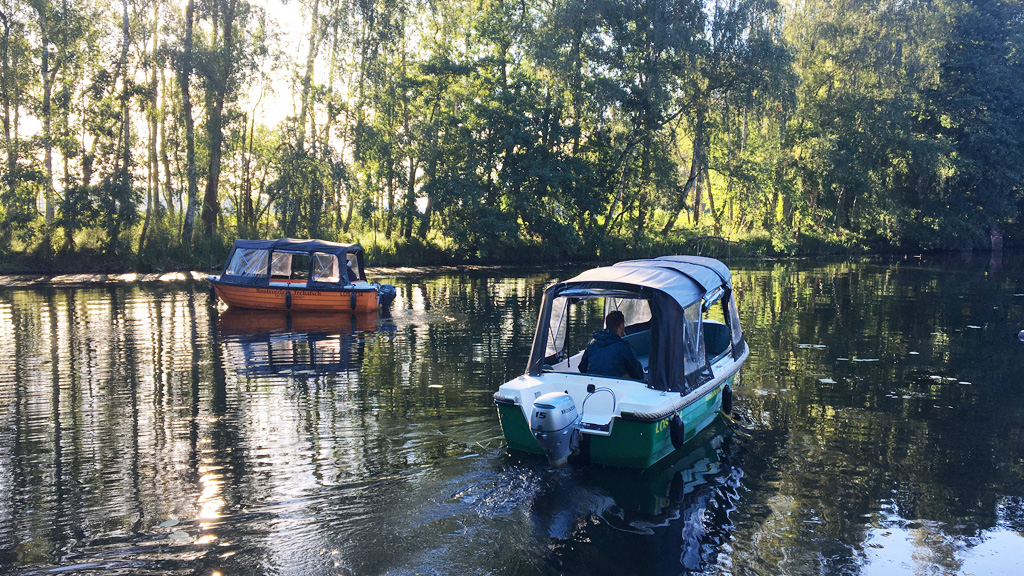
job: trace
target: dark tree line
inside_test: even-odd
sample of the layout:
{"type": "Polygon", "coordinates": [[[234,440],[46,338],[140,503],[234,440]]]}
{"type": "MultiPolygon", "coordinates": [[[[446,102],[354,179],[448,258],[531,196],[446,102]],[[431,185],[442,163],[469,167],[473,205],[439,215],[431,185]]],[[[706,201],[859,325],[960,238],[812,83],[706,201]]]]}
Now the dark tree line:
{"type": "Polygon", "coordinates": [[[949,0],[888,3],[807,0],[784,7],[773,0],[507,0],[361,1],[323,0],[259,4],[250,0],[123,0],[118,4],[81,0],[0,0],[0,91],[5,159],[0,170],[0,250],[71,253],[86,247],[110,254],[187,254],[195,244],[235,237],[310,236],[384,246],[427,245],[454,258],[506,258],[530,248],[552,257],[589,257],[611,250],[636,250],[706,234],[770,243],[775,250],[792,251],[805,244],[910,248],[986,247],[991,236],[1018,233],[1024,200],[1024,9],[1020,0],[949,0]]]}

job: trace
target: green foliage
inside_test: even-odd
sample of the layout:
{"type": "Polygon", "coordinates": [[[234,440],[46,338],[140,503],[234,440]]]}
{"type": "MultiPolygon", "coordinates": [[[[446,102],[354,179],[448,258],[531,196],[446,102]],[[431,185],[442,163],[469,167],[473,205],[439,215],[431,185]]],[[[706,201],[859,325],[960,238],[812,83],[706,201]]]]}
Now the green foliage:
{"type": "Polygon", "coordinates": [[[935,211],[940,222],[939,231],[950,235],[958,247],[982,246],[988,230],[1019,219],[1024,197],[1024,146],[1020,143],[1024,129],[1024,92],[1020,89],[1024,84],[1024,21],[1021,17],[1024,4],[1014,1],[981,2],[968,0],[956,5],[950,36],[939,70],[939,84],[928,93],[932,123],[929,127],[948,144],[945,153],[951,172],[942,184],[947,196],[944,210],[935,211]]]}
{"type": "MultiPolygon", "coordinates": [[[[73,239],[75,234],[91,226],[96,226],[100,220],[101,207],[97,205],[97,199],[94,191],[89,187],[75,183],[65,188],[59,206],[59,210],[54,224],[65,231],[67,235],[73,239]]],[[[69,245],[64,248],[68,250],[74,249],[75,245],[69,245]]]]}
{"type": "Polygon", "coordinates": [[[127,14],[91,0],[74,4],[0,2],[4,39],[0,52],[4,158],[0,165],[0,246],[70,263],[79,252],[150,270],[181,266],[217,267],[232,237],[298,236],[361,240],[380,263],[519,262],[624,258],[678,251],[739,250],[756,255],[986,247],[990,237],[1020,238],[1024,198],[1024,24],[1020,0],[950,0],[880,4],[855,0],[801,2],[673,0],[560,0],[549,3],[301,0],[295,7],[304,29],[297,53],[271,16],[246,0],[205,0],[180,7],[159,0],[129,1],[127,14]],[[286,106],[289,77],[294,107],[280,126],[266,126],[256,103],[276,97],[274,107],[286,106]],[[188,211],[190,172],[206,194],[188,211]],[[201,210],[204,234],[192,250],[192,220],[201,210]]]}
{"type": "Polygon", "coordinates": [[[290,151],[280,160],[278,177],[269,185],[267,192],[274,198],[277,212],[282,216],[279,220],[279,226],[283,236],[319,238],[325,236],[327,231],[324,220],[326,205],[332,185],[332,166],[325,160],[312,157],[304,151],[290,151]]]}
{"type": "Polygon", "coordinates": [[[3,244],[7,244],[13,237],[21,241],[28,241],[31,234],[31,225],[39,215],[35,205],[37,196],[41,193],[44,175],[39,169],[23,166],[19,163],[14,165],[15,169],[6,173],[3,179],[3,189],[0,193],[0,215],[2,215],[2,229],[0,229],[0,236],[3,240],[3,244]]]}
{"type": "Polygon", "coordinates": [[[191,265],[202,271],[218,271],[222,269],[234,239],[235,238],[215,232],[212,236],[197,238],[189,255],[191,265]]]}
{"type": "Polygon", "coordinates": [[[124,237],[124,233],[128,231],[138,218],[137,206],[140,199],[140,193],[133,185],[133,179],[127,168],[121,167],[113,174],[104,179],[102,183],[97,187],[98,197],[99,226],[107,233],[107,251],[114,255],[125,255],[130,249],[131,243],[129,239],[124,237]]]}
{"type": "MultiPolygon", "coordinates": [[[[161,272],[180,268],[183,264],[193,262],[194,255],[189,254],[178,244],[179,233],[176,220],[167,216],[154,218],[148,231],[148,238],[145,249],[134,254],[131,260],[133,269],[142,272],[161,272]]],[[[203,263],[202,259],[198,259],[194,262],[203,263]]]]}
{"type": "Polygon", "coordinates": [[[401,239],[394,241],[386,240],[376,243],[363,243],[367,259],[374,266],[401,266],[413,264],[417,266],[444,265],[457,262],[453,254],[440,245],[428,240],[424,240],[417,238],[401,239]]]}

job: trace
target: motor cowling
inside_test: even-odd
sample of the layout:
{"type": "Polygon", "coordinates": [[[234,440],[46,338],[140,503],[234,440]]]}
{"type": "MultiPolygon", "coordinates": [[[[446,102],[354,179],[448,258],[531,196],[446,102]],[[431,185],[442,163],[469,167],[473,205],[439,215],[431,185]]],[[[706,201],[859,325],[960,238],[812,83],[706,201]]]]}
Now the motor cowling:
{"type": "Polygon", "coordinates": [[[538,397],[533,404],[530,423],[531,431],[553,467],[561,467],[565,465],[568,457],[577,451],[579,443],[579,429],[581,417],[571,396],[564,392],[551,392],[538,397]]]}
{"type": "Polygon", "coordinates": [[[377,286],[378,300],[378,306],[382,308],[386,308],[390,306],[395,299],[397,294],[395,286],[388,284],[383,284],[377,286]]]}

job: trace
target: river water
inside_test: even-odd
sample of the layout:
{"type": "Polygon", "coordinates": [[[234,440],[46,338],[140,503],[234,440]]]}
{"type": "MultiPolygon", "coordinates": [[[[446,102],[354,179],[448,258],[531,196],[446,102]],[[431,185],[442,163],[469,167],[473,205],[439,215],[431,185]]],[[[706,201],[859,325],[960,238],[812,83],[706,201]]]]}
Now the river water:
{"type": "Polygon", "coordinates": [[[669,458],[643,473],[593,467],[549,470],[542,458],[506,454],[491,395],[500,383],[524,371],[543,286],[579,269],[484,270],[383,274],[399,291],[391,318],[306,316],[230,311],[212,304],[199,283],[0,288],[0,574],[530,574],[1018,574],[1024,559],[1024,354],[1024,257],[1008,253],[833,262],[730,262],[751,355],[735,387],[735,410],[669,458]]]}

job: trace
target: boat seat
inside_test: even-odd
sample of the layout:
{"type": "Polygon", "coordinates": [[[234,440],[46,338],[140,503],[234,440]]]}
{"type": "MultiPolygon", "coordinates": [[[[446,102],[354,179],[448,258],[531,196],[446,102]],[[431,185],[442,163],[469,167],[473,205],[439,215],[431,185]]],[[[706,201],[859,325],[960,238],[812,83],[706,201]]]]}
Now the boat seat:
{"type": "Polygon", "coordinates": [[[627,334],[623,339],[630,343],[634,351],[638,357],[649,355],[651,346],[651,332],[650,329],[631,334],[627,334]]]}
{"type": "Polygon", "coordinates": [[[711,364],[730,350],[731,336],[728,326],[719,322],[713,321],[704,321],[703,328],[706,354],[711,364]]]}

